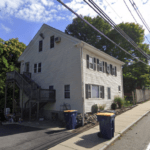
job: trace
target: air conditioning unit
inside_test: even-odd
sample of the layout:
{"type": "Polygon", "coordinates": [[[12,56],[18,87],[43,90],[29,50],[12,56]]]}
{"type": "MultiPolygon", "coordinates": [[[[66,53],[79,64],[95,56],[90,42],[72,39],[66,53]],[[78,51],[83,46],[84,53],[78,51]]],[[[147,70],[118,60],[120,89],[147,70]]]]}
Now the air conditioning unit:
{"type": "Polygon", "coordinates": [[[55,40],[56,44],[57,43],[61,42],[61,37],[56,37],[55,40]]]}

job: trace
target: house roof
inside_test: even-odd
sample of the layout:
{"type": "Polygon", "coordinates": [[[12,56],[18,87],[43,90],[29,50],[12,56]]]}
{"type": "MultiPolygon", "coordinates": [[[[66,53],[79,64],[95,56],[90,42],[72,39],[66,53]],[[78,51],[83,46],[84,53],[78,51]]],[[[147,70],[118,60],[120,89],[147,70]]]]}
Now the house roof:
{"type": "Polygon", "coordinates": [[[25,50],[19,58],[18,61],[20,61],[24,60],[24,58],[27,54],[29,50],[30,46],[32,46],[33,42],[39,35],[44,29],[49,29],[54,31],[55,32],[56,32],[62,36],[75,43],[75,45],[77,45],[85,48],[94,53],[96,53],[102,56],[103,57],[108,59],[108,58],[115,62],[120,64],[122,65],[126,64],[125,63],[105,53],[99,49],[98,49],[87,43],[83,41],[69,35],[61,31],[50,26],[46,24],[43,24],[36,34],[33,38],[28,45],[25,50]]]}

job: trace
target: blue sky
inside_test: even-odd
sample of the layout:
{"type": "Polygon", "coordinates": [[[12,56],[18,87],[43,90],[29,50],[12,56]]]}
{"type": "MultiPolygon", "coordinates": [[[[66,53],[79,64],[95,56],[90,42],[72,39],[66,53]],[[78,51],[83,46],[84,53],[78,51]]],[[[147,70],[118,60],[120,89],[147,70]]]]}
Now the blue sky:
{"type": "MultiPolygon", "coordinates": [[[[43,23],[45,23],[51,26],[64,32],[65,29],[67,25],[71,23],[73,18],[75,17],[72,13],[67,10],[56,0],[1,0],[0,5],[0,38],[5,39],[3,40],[8,40],[12,38],[17,38],[22,42],[28,45],[29,43],[40,28],[41,27],[43,23]]],[[[125,5],[123,1],[124,0],[94,0],[113,20],[116,24],[118,24],[122,22],[135,22],[125,5]]],[[[79,14],[95,17],[96,13],[90,8],[87,5],[83,0],[61,0],[65,3],[70,7],[76,12],[79,14]]],[[[139,9],[147,23],[150,27],[150,18],[149,20],[150,12],[149,10],[150,6],[150,1],[148,0],[134,0],[139,9]]],[[[141,21],[138,17],[134,10],[129,2],[129,0],[128,1],[126,0],[127,3],[134,16],[140,25],[143,25],[141,21]]],[[[145,29],[145,34],[148,38],[150,42],[150,36],[149,32],[145,29]]],[[[144,41],[148,44],[149,44],[147,40],[144,41]]],[[[144,25],[143,28],[145,28],[144,25]]]]}

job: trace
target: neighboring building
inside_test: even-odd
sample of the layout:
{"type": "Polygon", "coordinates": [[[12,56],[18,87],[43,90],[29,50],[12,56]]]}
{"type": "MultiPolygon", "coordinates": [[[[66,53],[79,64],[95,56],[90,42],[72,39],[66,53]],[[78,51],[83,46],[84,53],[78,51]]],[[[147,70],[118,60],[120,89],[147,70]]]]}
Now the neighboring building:
{"type": "Polygon", "coordinates": [[[43,23],[43,25],[31,41],[27,47],[18,60],[21,64],[20,69],[20,75],[17,73],[7,73],[7,80],[19,77],[21,79],[14,82],[20,82],[21,85],[24,81],[24,85],[19,87],[22,89],[20,93],[20,99],[23,103],[22,107],[30,108],[34,108],[30,102],[37,103],[37,112],[41,106],[42,113],[48,118],[51,117],[51,112],[62,112],[65,107],[71,107],[68,109],[78,110],[79,113],[91,112],[92,105],[97,104],[106,104],[106,109],[110,108],[111,104],[114,100],[114,96],[118,95],[123,98],[123,83],[122,66],[124,63],[88,44],[51,27],[43,23]],[[31,79],[27,77],[28,75],[31,79]],[[28,83],[25,81],[27,79],[28,83]]]}

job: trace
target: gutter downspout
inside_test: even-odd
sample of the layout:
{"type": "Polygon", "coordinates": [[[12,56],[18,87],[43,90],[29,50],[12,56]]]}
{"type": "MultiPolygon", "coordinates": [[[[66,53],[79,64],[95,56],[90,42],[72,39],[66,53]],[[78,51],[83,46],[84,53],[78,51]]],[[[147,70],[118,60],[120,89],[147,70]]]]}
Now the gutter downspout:
{"type": "Polygon", "coordinates": [[[123,71],[122,67],[123,69],[123,65],[121,68],[122,76],[122,97],[124,100],[124,93],[123,80],[123,71]]]}
{"type": "Polygon", "coordinates": [[[84,126],[84,114],[85,110],[84,99],[84,80],[83,67],[83,49],[84,45],[83,42],[81,46],[81,43],[79,44],[80,48],[81,52],[80,52],[81,66],[81,82],[82,96],[82,126],[84,126]]]}

